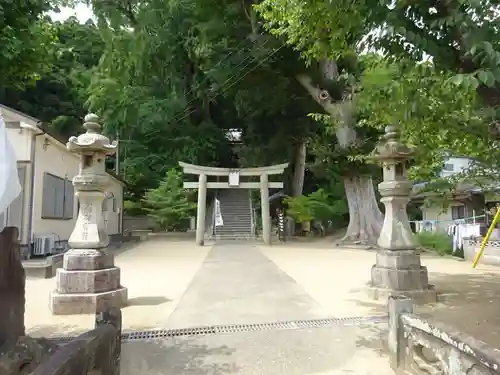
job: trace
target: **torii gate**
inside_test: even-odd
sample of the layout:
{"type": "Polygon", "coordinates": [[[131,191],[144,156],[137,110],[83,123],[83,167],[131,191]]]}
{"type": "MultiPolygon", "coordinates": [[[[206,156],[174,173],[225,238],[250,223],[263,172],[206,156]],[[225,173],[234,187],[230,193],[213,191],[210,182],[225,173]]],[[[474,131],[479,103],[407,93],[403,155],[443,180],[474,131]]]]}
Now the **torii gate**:
{"type": "Polygon", "coordinates": [[[235,188],[252,189],[256,189],[260,188],[261,194],[262,228],[263,239],[265,244],[270,245],[271,241],[271,229],[269,203],[269,188],[283,188],[283,182],[269,182],[268,176],[283,174],[284,170],[288,167],[289,163],[275,165],[263,167],[237,169],[202,166],[179,162],[179,166],[183,167],[183,173],[188,174],[199,175],[199,182],[184,182],[183,187],[189,189],[198,189],[197,213],[196,234],[196,243],[202,247],[204,243],[207,188],[220,189],[235,188]],[[228,176],[228,182],[207,182],[207,176],[228,176]],[[240,176],[260,176],[260,182],[240,182],[240,176]]]}

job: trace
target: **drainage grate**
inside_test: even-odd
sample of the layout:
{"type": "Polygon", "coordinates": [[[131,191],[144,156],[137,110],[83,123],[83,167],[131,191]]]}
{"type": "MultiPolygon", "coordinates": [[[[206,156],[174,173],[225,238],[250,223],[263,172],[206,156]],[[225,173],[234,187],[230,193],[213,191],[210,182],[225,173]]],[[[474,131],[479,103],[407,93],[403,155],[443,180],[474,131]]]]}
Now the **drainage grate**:
{"type": "Polygon", "coordinates": [[[173,337],[189,336],[198,335],[208,335],[217,333],[216,329],[212,325],[207,327],[186,328],[178,329],[159,330],[143,331],[128,332],[122,334],[122,340],[126,340],[157,339],[173,337]]]}
{"type": "MultiPolygon", "coordinates": [[[[122,341],[144,340],[167,339],[165,338],[202,335],[210,335],[224,333],[251,332],[260,331],[289,330],[315,328],[333,326],[347,326],[372,324],[387,321],[388,317],[386,314],[382,316],[359,317],[314,319],[286,321],[266,323],[225,325],[218,325],[202,327],[138,331],[131,331],[122,333],[122,341]]],[[[76,338],[67,336],[65,337],[53,337],[48,339],[53,342],[62,345],[76,338]]]]}

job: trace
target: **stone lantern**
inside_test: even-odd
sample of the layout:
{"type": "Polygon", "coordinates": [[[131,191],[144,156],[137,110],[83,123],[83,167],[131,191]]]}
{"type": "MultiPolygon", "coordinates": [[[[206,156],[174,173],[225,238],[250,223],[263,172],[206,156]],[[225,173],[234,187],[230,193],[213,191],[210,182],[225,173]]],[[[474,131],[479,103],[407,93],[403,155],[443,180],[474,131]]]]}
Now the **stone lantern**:
{"type": "Polygon", "coordinates": [[[381,201],[385,206],[385,216],[379,239],[377,243],[379,247],[376,257],[376,264],[372,267],[369,293],[375,299],[385,299],[392,295],[406,296],[411,297],[418,303],[436,302],[436,292],[428,283],[428,273],[426,267],[421,265],[420,256],[415,249],[417,245],[415,237],[410,226],[406,209],[408,203],[412,185],[407,178],[407,169],[408,161],[412,156],[412,150],[400,142],[398,126],[387,126],[385,130],[384,141],[377,146],[373,153],[373,158],[381,164],[383,169],[383,181],[379,185],[379,191],[382,197],[381,201]]]}
{"type": "Polygon", "coordinates": [[[90,114],[85,117],[84,127],[87,132],[77,137],[71,137],[67,145],[67,150],[80,156],[80,164],[78,173],[72,180],[79,205],[79,209],[75,227],[68,241],[70,249],[64,256],[64,264],[63,269],[58,269],[56,277],[57,283],[56,291],[51,294],[51,302],[50,306],[53,314],[63,315],[76,314],[90,314],[102,311],[111,306],[118,307],[125,306],[127,299],[127,289],[120,285],[120,269],[114,266],[114,255],[106,251],[109,241],[104,221],[103,204],[111,180],[105,169],[105,159],[107,155],[112,155],[116,152],[117,142],[112,142],[105,136],[100,133],[101,129],[98,116],[90,114]]]}

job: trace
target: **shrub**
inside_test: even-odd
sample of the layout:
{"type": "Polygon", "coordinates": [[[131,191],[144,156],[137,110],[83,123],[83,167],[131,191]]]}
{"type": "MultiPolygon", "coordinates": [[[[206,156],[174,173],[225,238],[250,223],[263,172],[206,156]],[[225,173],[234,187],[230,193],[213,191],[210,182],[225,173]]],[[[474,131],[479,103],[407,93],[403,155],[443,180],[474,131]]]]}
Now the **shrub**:
{"type": "Polygon", "coordinates": [[[450,236],[443,232],[421,232],[416,235],[419,242],[422,248],[428,249],[437,252],[440,256],[447,255],[452,255],[453,252],[452,239],[450,236]]]}
{"type": "Polygon", "coordinates": [[[285,199],[285,203],[288,205],[287,214],[293,218],[298,223],[309,222],[315,220],[319,221],[326,227],[329,221],[339,220],[348,210],[345,200],[333,197],[323,189],[320,189],[306,196],[289,197],[285,199]]]}
{"type": "Polygon", "coordinates": [[[310,198],[307,196],[302,195],[295,197],[290,197],[285,199],[285,202],[288,206],[287,214],[293,218],[297,223],[305,223],[310,221],[314,219],[314,214],[310,198]]]}
{"type": "Polygon", "coordinates": [[[189,224],[188,219],[194,212],[196,205],[189,200],[189,192],[183,186],[182,174],[174,169],[170,169],[165,177],[160,183],[158,187],[147,191],[143,200],[144,208],[150,217],[164,229],[174,230],[184,228],[189,224]]]}

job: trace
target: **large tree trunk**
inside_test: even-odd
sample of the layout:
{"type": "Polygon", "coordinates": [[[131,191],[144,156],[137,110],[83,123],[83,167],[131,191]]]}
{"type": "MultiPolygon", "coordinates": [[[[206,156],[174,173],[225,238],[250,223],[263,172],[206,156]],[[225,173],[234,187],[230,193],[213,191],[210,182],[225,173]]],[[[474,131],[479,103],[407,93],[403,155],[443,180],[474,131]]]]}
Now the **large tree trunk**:
{"type": "MultiPolygon", "coordinates": [[[[344,179],[344,183],[350,218],[348,228],[343,240],[356,243],[371,244],[376,244],[383,222],[383,216],[378,206],[371,176],[357,174],[351,171],[344,179]]],[[[352,98],[348,95],[338,102],[333,101],[329,92],[323,89],[313,82],[310,76],[303,74],[297,76],[297,80],[324,109],[332,118],[335,122],[340,124],[335,131],[339,145],[344,148],[354,144],[358,141],[355,129],[353,105],[352,98]]],[[[322,68],[325,80],[335,80],[338,74],[336,64],[332,61],[328,61],[322,64],[322,68]]]]}
{"type": "Polygon", "coordinates": [[[358,243],[368,243],[372,244],[377,240],[380,233],[383,221],[383,216],[378,207],[375,194],[373,183],[371,176],[362,175],[360,176],[349,176],[344,177],[344,184],[348,205],[350,218],[347,230],[343,240],[358,243]]]}
{"type": "Polygon", "coordinates": [[[307,143],[305,139],[304,139],[299,142],[297,146],[294,173],[292,184],[292,196],[296,197],[302,195],[303,191],[305,172],[307,152],[307,143]]]}

